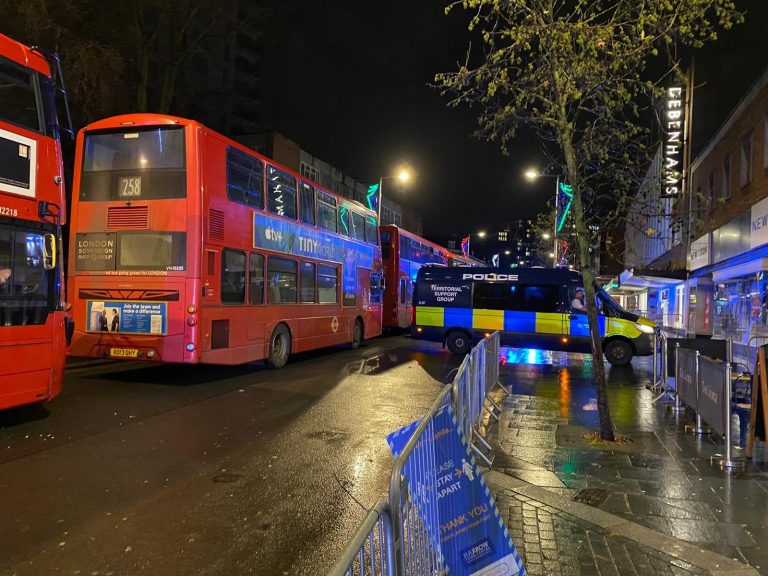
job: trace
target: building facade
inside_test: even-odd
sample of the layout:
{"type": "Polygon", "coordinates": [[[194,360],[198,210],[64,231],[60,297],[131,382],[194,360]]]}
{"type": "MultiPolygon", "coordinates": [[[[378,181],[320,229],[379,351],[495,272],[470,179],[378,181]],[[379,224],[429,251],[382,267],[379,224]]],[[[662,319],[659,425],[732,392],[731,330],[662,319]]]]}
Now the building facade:
{"type": "Polygon", "coordinates": [[[756,341],[768,342],[768,70],[766,70],[731,112],[710,141],[691,164],[684,192],[671,210],[665,203],[672,202],[659,196],[660,185],[653,184],[659,176],[658,159],[651,167],[636,200],[640,203],[655,203],[660,207],[655,219],[649,219],[640,204],[631,209],[626,232],[625,271],[615,282],[614,292],[626,298],[633,293],[638,308],[667,327],[690,336],[709,336],[717,338],[733,338],[736,343],[746,344],[756,341]]]}

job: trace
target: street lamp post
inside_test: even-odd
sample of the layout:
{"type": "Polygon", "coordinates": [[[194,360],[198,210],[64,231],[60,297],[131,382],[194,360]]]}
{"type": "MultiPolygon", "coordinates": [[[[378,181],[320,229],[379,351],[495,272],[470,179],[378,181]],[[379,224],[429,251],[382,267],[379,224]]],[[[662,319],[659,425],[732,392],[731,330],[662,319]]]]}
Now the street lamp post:
{"type": "Polygon", "coordinates": [[[380,179],[378,189],[377,217],[377,221],[381,224],[381,212],[383,197],[383,181],[387,179],[397,179],[404,184],[410,180],[411,176],[410,172],[405,168],[401,168],[397,175],[385,176],[381,176],[380,179]]]}
{"type": "Polygon", "coordinates": [[[538,178],[543,177],[555,178],[555,195],[554,210],[553,243],[553,251],[556,266],[558,262],[558,227],[559,205],[560,181],[560,174],[553,174],[546,171],[542,173],[535,169],[528,169],[523,175],[530,181],[534,181],[538,178]]]}

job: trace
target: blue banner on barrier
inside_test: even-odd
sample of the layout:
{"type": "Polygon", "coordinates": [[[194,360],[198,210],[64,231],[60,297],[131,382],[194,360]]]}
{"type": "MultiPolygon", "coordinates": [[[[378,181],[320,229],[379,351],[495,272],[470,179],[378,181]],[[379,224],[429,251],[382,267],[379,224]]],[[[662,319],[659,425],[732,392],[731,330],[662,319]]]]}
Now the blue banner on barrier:
{"type": "MultiPolygon", "coordinates": [[[[417,450],[433,447],[434,455],[426,460],[435,464],[432,470],[406,464],[405,475],[409,490],[419,510],[419,514],[431,538],[437,545],[446,566],[452,576],[468,576],[492,574],[502,574],[506,576],[525,575],[525,570],[502,518],[481,473],[458,428],[451,405],[440,408],[433,420],[434,442],[420,442],[417,450]],[[436,497],[437,503],[436,515],[431,507],[436,497]]],[[[418,425],[417,421],[394,432],[386,438],[395,458],[400,454],[418,425]]]]}

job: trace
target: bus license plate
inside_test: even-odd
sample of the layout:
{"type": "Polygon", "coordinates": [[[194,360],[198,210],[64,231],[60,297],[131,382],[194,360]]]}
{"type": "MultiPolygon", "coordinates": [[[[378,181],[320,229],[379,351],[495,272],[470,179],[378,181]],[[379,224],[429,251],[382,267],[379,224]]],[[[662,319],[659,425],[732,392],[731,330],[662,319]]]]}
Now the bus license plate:
{"type": "Polygon", "coordinates": [[[110,348],[110,356],[113,357],[134,358],[138,357],[138,349],[110,348]]]}

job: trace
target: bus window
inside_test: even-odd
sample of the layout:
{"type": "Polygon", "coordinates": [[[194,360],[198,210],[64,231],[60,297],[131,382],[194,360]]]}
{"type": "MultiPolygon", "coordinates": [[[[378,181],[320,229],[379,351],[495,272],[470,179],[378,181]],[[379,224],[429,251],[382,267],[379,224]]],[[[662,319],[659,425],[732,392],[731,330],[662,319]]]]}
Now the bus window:
{"type": "Polygon", "coordinates": [[[333,267],[319,265],[317,269],[318,290],[319,300],[320,303],[338,303],[338,269],[333,267]]]}
{"type": "Polygon", "coordinates": [[[333,232],[337,232],[337,214],[336,201],[334,197],[319,190],[317,192],[317,207],[318,225],[323,228],[333,232]]]}
{"type": "Polygon", "coordinates": [[[307,183],[301,182],[301,196],[300,201],[301,217],[301,221],[313,225],[315,224],[315,203],[314,188],[307,183]]]}
{"type": "Polygon", "coordinates": [[[249,271],[249,302],[253,305],[263,304],[264,298],[264,255],[253,253],[250,254],[249,271]]]}
{"type": "Polygon", "coordinates": [[[350,211],[351,220],[350,221],[351,226],[350,227],[351,237],[357,240],[365,241],[365,227],[364,220],[365,220],[363,216],[353,211],[350,211]]]}
{"type": "Polygon", "coordinates": [[[33,72],[29,69],[25,69],[3,58],[0,62],[0,100],[3,104],[0,108],[0,118],[9,122],[37,132],[41,130],[39,113],[33,81],[33,72]]]}
{"type": "MultiPolygon", "coordinates": [[[[117,269],[138,269],[181,270],[185,269],[186,253],[186,234],[182,232],[120,232],[116,234],[119,248],[117,263],[117,269]]],[[[94,261],[85,259],[82,263],[92,265],[83,269],[100,270],[115,269],[115,263],[113,258],[94,261]]],[[[111,234],[99,235],[89,235],[98,238],[102,236],[109,238],[111,234]]]]}
{"type": "Polygon", "coordinates": [[[315,272],[315,263],[307,262],[301,261],[300,288],[300,298],[302,303],[314,303],[316,299],[315,272]]]}
{"type": "Polygon", "coordinates": [[[289,174],[268,164],[267,169],[268,195],[268,208],[270,212],[292,219],[297,219],[296,197],[297,193],[296,187],[297,183],[295,178],[289,174]]]}
{"type": "Polygon", "coordinates": [[[271,304],[290,303],[297,303],[298,269],[298,264],[296,261],[284,258],[274,257],[270,257],[267,262],[268,274],[268,301],[271,304]]]}
{"type": "Polygon", "coordinates": [[[227,175],[227,195],[229,200],[257,208],[263,209],[263,181],[264,169],[263,162],[257,158],[252,157],[233,148],[228,148],[226,161],[227,175]]]}
{"type": "Polygon", "coordinates": [[[140,129],[128,132],[86,134],[85,140],[79,199],[87,201],[136,199],[166,199],[186,197],[186,178],[184,144],[184,131],[182,127],[164,128],[140,129]]]}
{"type": "Polygon", "coordinates": [[[246,257],[244,252],[228,249],[224,249],[222,253],[221,286],[221,301],[227,303],[245,303],[245,265],[246,257]]]}
{"type": "Polygon", "coordinates": [[[369,216],[365,218],[365,238],[366,242],[372,245],[378,245],[377,229],[375,217],[369,216]]]}
{"type": "Polygon", "coordinates": [[[380,273],[372,273],[370,277],[370,303],[381,303],[382,299],[382,277],[380,273]]]}
{"type": "Polygon", "coordinates": [[[339,233],[347,237],[351,236],[350,231],[350,214],[349,210],[345,206],[341,206],[338,211],[338,229],[339,233]]]}
{"type": "Polygon", "coordinates": [[[400,281],[400,301],[401,305],[406,303],[407,295],[407,281],[405,278],[401,278],[400,281]]]}

